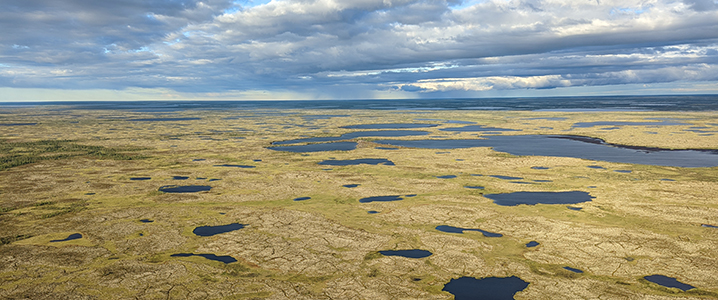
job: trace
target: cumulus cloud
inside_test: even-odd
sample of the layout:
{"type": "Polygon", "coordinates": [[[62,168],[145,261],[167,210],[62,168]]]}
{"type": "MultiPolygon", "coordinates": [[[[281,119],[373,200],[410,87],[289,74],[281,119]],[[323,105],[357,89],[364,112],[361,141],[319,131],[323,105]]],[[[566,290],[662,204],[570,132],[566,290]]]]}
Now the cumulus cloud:
{"type": "Polygon", "coordinates": [[[85,89],[164,88],[186,93],[248,93],[259,90],[312,94],[346,90],[365,90],[364,95],[393,89],[417,94],[447,91],[474,91],[552,88],[680,81],[715,82],[718,59],[718,4],[712,0],[613,0],[591,1],[552,0],[492,0],[464,3],[457,0],[278,0],[256,5],[226,0],[130,0],[103,2],[84,0],[11,0],[0,3],[0,25],[7,33],[0,36],[0,86],[11,87],[85,89]]]}

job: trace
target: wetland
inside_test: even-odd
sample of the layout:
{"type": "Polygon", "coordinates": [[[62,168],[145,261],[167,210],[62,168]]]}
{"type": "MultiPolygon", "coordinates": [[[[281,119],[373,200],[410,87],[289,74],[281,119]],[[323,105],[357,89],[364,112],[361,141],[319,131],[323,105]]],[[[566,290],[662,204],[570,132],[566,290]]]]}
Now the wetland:
{"type": "Polygon", "coordinates": [[[353,103],[321,102],[337,108],[312,107],[314,102],[249,103],[243,106],[221,103],[190,105],[174,103],[160,112],[128,103],[110,107],[94,104],[0,107],[0,293],[2,299],[473,299],[477,294],[498,299],[718,299],[718,203],[718,136],[705,134],[717,130],[718,114],[715,110],[672,111],[660,105],[661,111],[615,111],[597,101],[587,108],[560,98],[550,104],[527,100],[520,105],[551,110],[528,110],[508,99],[500,110],[481,110],[499,104],[448,101],[438,110],[421,100],[395,107],[385,101],[370,102],[379,110],[353,103]]]}

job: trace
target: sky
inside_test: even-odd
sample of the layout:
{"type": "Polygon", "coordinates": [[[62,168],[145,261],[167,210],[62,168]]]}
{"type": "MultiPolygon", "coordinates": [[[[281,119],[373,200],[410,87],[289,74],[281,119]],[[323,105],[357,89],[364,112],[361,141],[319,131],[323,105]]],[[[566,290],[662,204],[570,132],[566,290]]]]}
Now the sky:
{"type": "Polygon", "coordinates": [[[718,1],[710,0],[305,0],[294,1],[276,0],[201,0],[3,0],[0,4],[0,101],[53,100],[210,100],[459,98],[679,94],[718,94],[718,1]]]}

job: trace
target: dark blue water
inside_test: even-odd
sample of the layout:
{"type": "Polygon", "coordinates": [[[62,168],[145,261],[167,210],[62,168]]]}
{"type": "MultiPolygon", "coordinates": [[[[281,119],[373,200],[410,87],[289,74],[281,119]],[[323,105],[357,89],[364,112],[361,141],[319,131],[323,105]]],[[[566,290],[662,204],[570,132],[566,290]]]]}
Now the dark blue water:
{"type": "Polygon", "coordinates": [[[293,201],[302,201],[311,199],[311,197],[297,197],[299,198],[294,198],[293,201]]]}
{"type": "Polygon", "coordinates": [[[243,165],[227,164],[224,164],[220,165],[213,165],[216,167],[228,167],[245,168],[255,168],[256,166],[247,165],[243,165]]]}
{"type": "Polygon", "coordinates": [[[387,256],[399,256],[409,258],[422,258],[427,257],[432,255],[431,251],[416,249],[413,249],[409,250],[389,250],[379,251],[380,254],[387,256]]]}
{"type": "Polygon", "coordinates": [[[378,211],[370,210],[371,211],[367,211],[367,213],[372,214],[378,214],[379,212],[378,211]]]}
{"type": "Polygon", "coordinates": [[[632,122],[610,121],[583,122],[579,122],[572,125],[575,128],[588,128],[598,126],[665,126],[686,125],[690,125],[689,123],[671,122],[666,120],[659,122],[632,122]]]}
{"type": "Polygon", "coordinates": [[[439,125],[435,124],[410,123],[390,123],[386,124],[361,124],[345,126],[339,128],[354,129],[405,129],[424,128],[435,127],[439,125]]]}
{"type": "Polygon", "coordinates": [[[362,198],[358,201],[361,203],[381,202],[396,201],[403,200],[403,198],[399,195],[394,195],[390,196],[378,196],[362,198]]]}
{"type": "Polygon", "coordinates": [[[195,162],[204,161],[207,159],[194,159],[191,161],[195,162]]]}
{"type": "Polygon", "coordinates": [[[581,191],[568,191],[564,192],[518,192],[498,194],[487,194],[482,196],[494,200],[494,203],[503,206],[516,206],[522,204],[528,205],[545,204],[574,204],[591,201],[594,198],[589,193],[581,191]]]}
{"type": "Polygon", "coordinates": [[[402,130],[388,130],[386,131],[367,131],[347,133],[337,137],[317,137],[280,141],[272,142],[272,145],[283,145],[301,143],[335,142],[336,141],[352,139],[362,137],[393,137],[416,136],[423,136],[430,133],[426,131],[402,130]]]}
{"type": "Polygon", "coordinates": [[[535,241],[531,241],[524,245],[529,248],[538,246],[539,245],[541,244],[535,241]]]}
{"type": "Polygon", "coordinates": [[[524,179],[521,177],[504,176],[502,175],[487,175],[487,176],[504,180],[519,180],[524,179]]]}
{"type": "Polygon", "coordinates": [[[587,168],[596,169],[607,169],[601,166],[593,165],[592,165],[591,166],[587,166],[587,168]]]}
{"type": "Polygon", "coordinates": [[[245,224],[233,223],[231,224],[215,226],[204,226],[196,227],[193,231],[194,234],[198,236],[211,236],[219,234],[233,231],[238,230],[243,228],[247,225],[245,224]]]}
{"type": "Polygon", "coordinates": [[[696,287],[680,282],[674,278],[656,274],[656,275],[645,276],[644,279],[649,281],[666,287],[677,288],[683,291],[687,291],[696,287]]]}
{"type": "Polygon", "coordinates": [[[437,230],[448,233],[456,233],[463,234],[464,231],[473,231],[480,232],[486,237],[502,237],[503,235],[499,233],[495,233],[486,231],[479,229],[462,228],[445,225],[441,225],[434,228],[437,230]]]}
{"type": "Polygon", "coordinates": [[[523,290],[530,284],[515,276],[502,278],[498,277],[490,277],[479,279],[471,277],[462,277],[457,279],[453,279],[445,285],[442,291],[446,291],[454,295],[454,300],[509,300],[514,299],[514,295],[518,292],[523,290]]]}
{"type": "Polygon", "coordinates": [[[413,119],[416,121],[426,121],[439,122],[453,124],[476,124],[476,122],[467,121],[453,120],[435,119],[419,118],[417,119],[413,119]]]}
{"type": "Polygon", "coordinates": [[[145,223],[151,223],[155,221],[148,219],[147,219],[141,219],[140,222],[145,223]]]}
{"type": "Polygon", "coordinates": [[[219,256],[212,254],[203,254],[183,253],[179,253],[170,255],[172,257],[182,257],[199,256],[211,260],[222,262],[226,264],[232,263],[237,261],[236,259],[230,256],[219,256]]]}
{"type": "Polygon", "coordinates": [[[68,237],[64,239],[54,240],[49,241],[51,242],[60,242],[73,240],[82,238],[83,237],[82,234],[76,233],[68,236],[68,237]]]}
{"type": "Polygon", "coordinates": [[[562,268],[572,272],[577,273],[583,273],[583,271],[579,269],[574,268],[566,266],[562,268]]]}
{"type": "Polygon", "coordinates": [[[267,147],[267,149],[278,151],[297,152],[311,152],[334,151],[346,151],[355,150],[357,143],[355,142],[335,142],[331,143],[310,144],[306,145],[286,146],[267,147]]]}
{"type": "Polygon", "coordinates": [[[0,123],[0,126],[30,126],[35,125],[38,123],[0,123]]]}
{"type": "Polygon", "coordinates": [[[632,173],[632,171],[630,170],[614,170],[614,172],[623,173],[632,173]]]}
{"type": "Polygon", "coordinates": [[[365,158],[366,159],[343,160],[325,160],[317,164],[322,165],[343,166],[364,164],[373,165],[391,165],[391,166],[395,165],[393,162],[387,159],[383,159],[365,158]]]}
{"type": "Polygon", "coordinates": [[[348,188],[354,188],[360,186],[360,184],[348,184],[346,185],[342,185],[343,187],[348,188]]]}
{"type": "Polygon", "coordinates": [[[578,211],[582,210],[582,207],[578,207],[568,206],[566,207],[571,210],[578,211]]]}
{"type": "Polygon", "coordinates": [[[196,185],[185,186],[167,185],[168,186],[163,186],[159,188],[159,191],[166,193],[193,193],[198,192],[207,191],[211,190],[212,187],[208,186],[196,185]]]}
{"type": "Polygon", "coordinates": [[[173,178],[171,179],[176,180],[186,180],[190,178],[187,176],[173,176],[173,178]]]}
{"type": "Polygon", "coordinates": [[[135,181],[142,181],[149,180],[152,178],[150,177],[134,177],[130,178],[130,180],[135,181]]]}
{"type": "Polygon", "coordinates": [[[149,118],[131,119],[127,120],[130,121],[134,121],[149,122],[168,121],[183,121],[200,120],[201,118],[190,117],[187,117],[183,118],[149,118]]]}
{"type": "Polygon", "coordinates": [[[482,186],[464,186],[464,188],[473,189],[482,189],[483,191],[484,187],[482,186]]]}
{"type": "Polygon", "coordinates": [[[539,117],[537,118],[526,118],[523,120],[539,120],[556,121],[562,121],[567,119],[569,118],[563,117],[539,117]]]}
{"type": "Polygon", "coordinates": [[[488,136],[484,139],[442,140],[377,140],[376,143],[403,147],[433,149],[449,149],[479,147],[493,147],[494,151],[504,152],[514,155],[529,155],[563,157],[572,157],[600,161],[681,167],[711,167],[718,166],[718,150],[672,150],[656,148],[625,146],[606,143],[602,140],[588,137],[553,135],[515,135],[513,136],[488,136]]]}
{"type": "Polygon", "coordinates": [[[452,179],[458,177],[455,175],[444,175],[442,176],[436,176],[437,178],[442,179],[452,179]]]}
{"type": "MultiPolygon", "coordinates": [[[[662,111],[718,111],[718,95],[676,95],[674,96],[612,96],[566,97],[518,98],[443,99],[416,99],[378,100],[350,100],[282,101],[105,101],[88,101],[34,102],[30,104],[23,102],[1,102],[0,106],[14,107],[35,106],[55,106],[59,109],[80,110],[125,110],[143,112],[175,112],[191,110],[198,111],[206,110],[215,111],[238,110],[242,111],[262,109],[278,110],[283,109],[356,109],[385,110],[423,110],[430,109],[453,110],[519,110],[523,111],[542,110],[584,111],[613,110],[639,110],[662,111]]],[[[276,115],[286,115],[279,112],[253,112],[253,114],[276,115]]]]}
{"type": "Polygon", "coordinates": [[[550,168],[546,167],[538,166],[535,166],[531,167],[531,169],[540,170],[546,170],[550,168]]]}
{"type": "Polygon", "coordinates": [[[313,120],[328,119],[338,117],[350,117],[350,115],[341,114],[343,115],[336,114],[332,114],[334,115],[305,115],[301,117],[308,120],[313,120]]]}
{"type": "Polygon", "coordinates": [[[718,226],[707,224],[703,224],[700,226],[704,227],[709,228],[718,228],[718,226]]]}
{"type": "Polygon", "coordinates": [[[494,132],[515,131],[519,131],[521,130],[512,129],[500,128],[490,127],[486,127],[482,125],[467,125],[469,126],[458,127],[444,128],[440,129],[441,131],[458,132],[494,132]]]}

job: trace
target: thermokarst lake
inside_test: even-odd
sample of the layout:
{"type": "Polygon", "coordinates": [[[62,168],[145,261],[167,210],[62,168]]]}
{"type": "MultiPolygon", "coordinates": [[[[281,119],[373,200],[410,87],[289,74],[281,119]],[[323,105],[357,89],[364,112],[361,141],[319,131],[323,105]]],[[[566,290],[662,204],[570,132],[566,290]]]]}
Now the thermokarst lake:
{"type": "Polygon", "coordinates": [[[121,102],[113,105],[101,102],[47,103],[0,105],[0,299],[614,299],[717,299],[718,289],[718,135],[718,97],[608,97],[585,99],[518,99],[422,101],[152,102],[121,102]]]}

